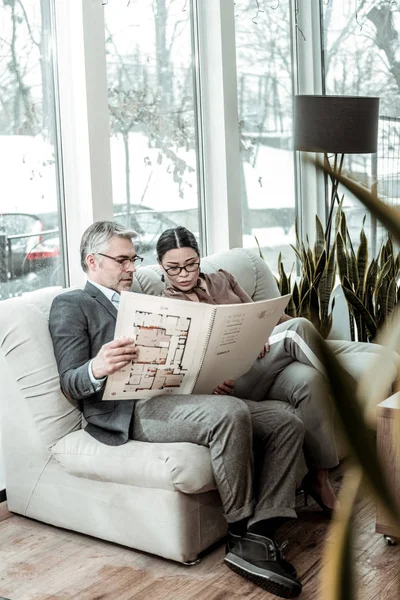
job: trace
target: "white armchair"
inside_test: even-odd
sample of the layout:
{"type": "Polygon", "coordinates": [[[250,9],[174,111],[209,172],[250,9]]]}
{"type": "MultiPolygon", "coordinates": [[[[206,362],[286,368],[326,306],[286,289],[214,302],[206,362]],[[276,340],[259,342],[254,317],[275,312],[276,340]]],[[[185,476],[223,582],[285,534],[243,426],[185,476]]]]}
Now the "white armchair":
{"type": "MultiPolygon", "coordinates": [[[[9,510],[28,517],[111,541],[181,562],[195,561],[200,552],[225,535],[226,527],[218,494],[215,488],[208,448],[189,443],[155,444],[131,441],[121,446],[107,446],[98,442],[83,430],[84,423],[81,412],[70,404],[60,391],[58,374],[48,327],[48,316],[52,299],[64,290],[57,288],[48,288],[1,302],[0,323],[0,378],[2,385],[0,408],[0,423],[7,496],[9,510]]],[[[279,295],[275,280],[267,265],[253,252],[243,249],[236,249],[205,258],[202,262],[202,269],[209,272],[221,268],[231,271],[250,295],[256,300],[279,295]]],[[[156,266],[138,269],[134,290],[159,295],[163,285],[156,266]]],[[[343,341],[344,362],[355,375],[368,367],[368,347],[358,354],[356,346],[343,341]]],[[[393,364],[393,380],[398,371],[393,364]]]]}

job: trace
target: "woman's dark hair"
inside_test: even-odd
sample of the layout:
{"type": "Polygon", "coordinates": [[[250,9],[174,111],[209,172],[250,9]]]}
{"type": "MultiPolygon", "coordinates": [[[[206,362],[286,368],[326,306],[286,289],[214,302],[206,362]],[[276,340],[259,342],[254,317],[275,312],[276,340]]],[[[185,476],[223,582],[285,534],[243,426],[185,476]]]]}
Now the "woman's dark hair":
{"type": "Polygon", "coordinates": [[[186,247],[193,248],[200,258],[200,253],[197,241],[193,233],[181,225],[175,228],[166,230],[162,233],[157,242],[156,250],[158,261],[161,262],[163,257],[169,250],[186,247]]]}

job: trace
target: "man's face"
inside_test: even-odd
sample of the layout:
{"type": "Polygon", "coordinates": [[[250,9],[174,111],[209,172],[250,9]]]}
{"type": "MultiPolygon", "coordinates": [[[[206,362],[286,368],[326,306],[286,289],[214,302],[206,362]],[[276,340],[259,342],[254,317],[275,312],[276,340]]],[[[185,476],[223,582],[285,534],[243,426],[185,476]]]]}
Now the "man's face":
{"type": "Polygon", "coordinates": [[[133,263],[129,263],[126,267],[121,266],[115,259],[129,259],[134,258],[136,254],[133,244],[131,240],[115,236],[111,240],[107,248],[102,252],[102,256],[97,254],[88,256],[86,260],[88,267],[88,276],[92,281],[119,293],[122,291],[130,291],[132,285],[133,275],[136,269],[133,263]]]}

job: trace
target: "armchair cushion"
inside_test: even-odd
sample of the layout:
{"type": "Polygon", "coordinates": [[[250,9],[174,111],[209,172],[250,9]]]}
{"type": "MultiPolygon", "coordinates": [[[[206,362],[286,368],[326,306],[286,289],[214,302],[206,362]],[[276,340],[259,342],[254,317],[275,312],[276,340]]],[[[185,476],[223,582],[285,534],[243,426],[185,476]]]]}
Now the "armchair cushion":
{"type": "Polygon", "coordinates": [[[140,442],[131,440],[120,446],[108,446],[99,442],[84,431],[80,430],[69,434],[56,443],[52,450],[53,457],[72,475],[100,481],[190,493],[201,493],[215,489],[209,450],[205,447],[190,443],[171,443],[167,444],[140,442]]]}
{"type": "Polygon", "coordinates": [[[54,287],[26,294],[21,297],[13,298],[1,303],[0,320],[0,343],[11,374],[18,386],[34,421],[38,432],[45,446],[49,448],[64,435],[82,427],[82,413],[69,403],[61,392],[57,367],[55,360],[53,347],[48,327],[48,315],[52,300],[62,289],[54,287]]]}

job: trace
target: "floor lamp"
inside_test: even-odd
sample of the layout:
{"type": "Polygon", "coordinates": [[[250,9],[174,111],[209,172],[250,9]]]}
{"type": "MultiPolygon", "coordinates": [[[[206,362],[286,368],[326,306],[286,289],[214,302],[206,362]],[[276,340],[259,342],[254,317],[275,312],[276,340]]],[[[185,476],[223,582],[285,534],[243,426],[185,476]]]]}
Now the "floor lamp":
{"type": "Polygon", "coordinates": [[[338,191],[338,180],[335,175],[341,173],[345,154],[354,154],[375,153],[377,149],[377,142],[379,111],[379,98],[375,97],[330,96],[325,95],[296,95],[294,103],[294,150],[323,153],[325,163],[330,169],[331,189],[329,210],[326,229],[327,251],[329,250],[331,229],[335,200],[339,202],[338,191]]]}

